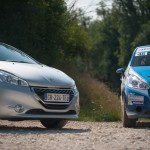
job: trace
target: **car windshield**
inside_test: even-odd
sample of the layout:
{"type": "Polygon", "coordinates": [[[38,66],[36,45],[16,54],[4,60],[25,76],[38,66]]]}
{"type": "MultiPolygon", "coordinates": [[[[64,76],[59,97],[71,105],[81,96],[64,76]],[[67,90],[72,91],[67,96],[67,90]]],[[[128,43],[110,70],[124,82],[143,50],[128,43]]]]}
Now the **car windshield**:
{"type": "Polygon", "coordinates": [[[30,63],[34,64],[39,63],[37,62],[33,59],[21,51],[13,47],[6,44],[0,44],[0,61],[16,62],[25,63],[30,63]]]}
{"type": "Polygon", "coordinates": [[[150,51],[145,51],[143,52],[136,52],[133,59],[131,63],[131,66],[150,66],[150,51]]]}

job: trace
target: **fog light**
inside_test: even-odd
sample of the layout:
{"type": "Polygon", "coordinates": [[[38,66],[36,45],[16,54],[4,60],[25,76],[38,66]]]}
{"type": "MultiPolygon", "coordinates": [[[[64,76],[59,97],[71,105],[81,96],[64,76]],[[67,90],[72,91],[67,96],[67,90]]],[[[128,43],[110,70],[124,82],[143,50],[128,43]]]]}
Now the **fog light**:
{"type": "Polygon", "coordinates": [[[20,113],[24,111],[24,107],[22,106],[23,105],[17,104],[14,109],[17,113],[20,113]]]}

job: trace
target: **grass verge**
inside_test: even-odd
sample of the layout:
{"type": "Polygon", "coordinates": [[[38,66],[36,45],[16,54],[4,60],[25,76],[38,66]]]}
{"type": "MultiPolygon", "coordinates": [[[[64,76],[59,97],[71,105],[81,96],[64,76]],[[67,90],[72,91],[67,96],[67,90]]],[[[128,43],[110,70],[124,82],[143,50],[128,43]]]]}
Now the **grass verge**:
{"type": "Polygon", "coordinates": [[[94,78],[93,78],[88,74],[79,72],[78,70],[71,67],[65,67],[63,65],[63,69],[60,69],[64,71],[73,78],[76,82],[76,84],[80,93],[80,105],[81,107],[80,116],[78,120],[83,121],[116,121],[120,120],[120,102],[119,98],[115,93],[111,92],[109,88],[103,83],[94,78]]]}

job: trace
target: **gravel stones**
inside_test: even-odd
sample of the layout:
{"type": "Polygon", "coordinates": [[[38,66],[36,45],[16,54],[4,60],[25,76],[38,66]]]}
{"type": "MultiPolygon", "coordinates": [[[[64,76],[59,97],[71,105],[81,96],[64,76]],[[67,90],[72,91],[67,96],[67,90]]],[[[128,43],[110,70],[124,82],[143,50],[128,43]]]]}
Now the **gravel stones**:
{"type": "Polygon", "coordinates": [[[101,122],[97,123],[91,122],[82,122],[70,121],[63,129],[59,130],[49,130],[45,128],[37,121],[28,121],[16,122],[0,121],[0,150],[19,150],[17,149],[25,150],[29,149],[32,150],[58,150],[62,149],[67,150],[106,150],[110,150],[115,149],[113,150],[132,149],[149,149],[150,141],[150,123],[138,123],[137,127],[133,129],[134,128],[123,128],[121,122],[101,122]]]}

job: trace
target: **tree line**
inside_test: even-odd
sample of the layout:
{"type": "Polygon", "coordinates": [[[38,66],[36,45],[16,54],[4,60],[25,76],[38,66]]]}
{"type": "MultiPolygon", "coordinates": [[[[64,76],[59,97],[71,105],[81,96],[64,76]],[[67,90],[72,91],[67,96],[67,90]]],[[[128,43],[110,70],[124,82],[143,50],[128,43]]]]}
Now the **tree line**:
{"type": "Polygon", "coordinates": [[[84,12],[81,10],[75,10],[69,11],[64,0],[12,0],[0,0],[0,41],[14,46],[24,51],[45,64],[55,66],[62,64],[66,65],[71,64],[81,71],[89,73],[92,76],[107,83],[113,90],[117,90],[119,86],[119,78],[115,72],[118,67],[126,67],[133,51],[136,46],[149,44],[150,38],[150,0],[113,0],[112,8],[107,8],[104,0],[100,3],[97,9],[97,13],[100,17],[100,20],[90,21],[89,17],[84,16],[84,12]]]}
{"type": "Polygon", "coordinates": [[[96,20],[93,22],[91,22],[87,30],[92,42],[90,53],[90,60],[90,64],[89,69],[92,75],[108,84],[112,90],[118,91],[120,87],[120,83],[119,79],[120,77],[115,72],[118,67],[127,67],[130,58],[134,49],[138,46],[145,45],[149,45],[150,43],[150,0],[113,0],[112,8],[106,7],[105,1],[101,1],[97,9],[97,13],[101,18],[100,20],[96,20]]]}

